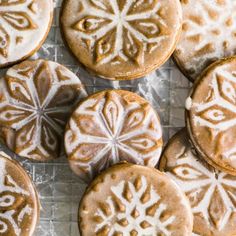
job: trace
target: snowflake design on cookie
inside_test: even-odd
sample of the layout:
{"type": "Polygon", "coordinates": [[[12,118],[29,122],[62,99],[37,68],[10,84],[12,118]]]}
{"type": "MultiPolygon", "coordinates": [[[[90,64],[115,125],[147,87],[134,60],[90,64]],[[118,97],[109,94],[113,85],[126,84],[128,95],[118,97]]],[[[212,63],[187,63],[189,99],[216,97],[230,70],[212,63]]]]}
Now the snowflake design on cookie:
{"type": "Polygon", "coordinates": [[[32,217],[34,211],[30,205],[27,200],[30,196],[29,192],[21,188],[15,181],[6,171],[6,161],[1,156],[0,161],[0,235],[13,235],[18,236],[22,235],[22,230],[21,225],[24,220],[24,218],[28,217],[32,217]]]}
{"type": "Polygon", "coordinates": [[[76,166],[77,171],[81,173],[81,177],[85,176],[91,178],[99,172],[111,165],[123,161],[127,161],[133,163],[151,166],[155,166],[158,161],[161,152],[162,142],[162,133],[159,119],[157,114],[147,101],[135,94],[127,91],[117,90],[110,90],[112,91],[101,92],[90,97],[78,106],[69,122],[65,135],[65,144],[66,150],[72,165],[76,166]]]}
{"type": "Polygon", "coordinates": [[[1,126],[8,128],[14,133],[10,135],[11,142],[15,143],[11,148],[18,154],[24,157],[37,160],[46,160],[59,157],[60,153],[60,144],[65,124],[73,108],[80,98],[85,96],[86,93],[78,77],[66,68],[54,62],[40,60],[36,61],[26,61],[8,70],[6,76],[1,82],[0,118],[1,126]]]}
{"type": "MultiPolygon", "coordinates": [[[[193,103],[192,106],[196,111],[193,117],[195,125],[203,126],[207,127],[210,133],[213,141],[218,136],[218,151],[219,151],[221,139],[223,139],[223,133],[231,128],[236,125],[236,75],[233,71],[232,73],[227,70],[227,66],[223,66],[215,70],[213,74],[213,79],[212,79],[208,96],[201,104],[193,103]]],[[[234,148],[223,152],[223,157],[233,161],[236,159],[236,148],[234,148]]]]}
{"type": "Polygon", "coordinates": [[[142,177],[137,177],[134,182],[126,181],[122,181],[116,186],[111,187],[112,195],[108,197],[106,201],[101,203],[95,216],[95,219],[97,223],[95,230],[96,235],[110,236],[117,235],[160,235],[170,236],[173,234],[169,229],[175,220],[175,216],[174,215],[164,218],[160,217],[165,213],[168,208],[166,204],[162,203],[162,200],[155,190],[153,186],[148,184],[146,179],[143,175],[142,177]]]}
{"type": "Polygon", "coordinates": [[[42,2],[40,4],[38,0],[0,0],[0,65],[3,64],[18,60],[30,53],[35,47],[39,45],[47,31],[50,21],[50,15],[52,11],[52,3],[48,0],[47,5],[48,9],[41,9],[43,5],[42,2]]]}
{"type": "Polygon", "coordinates": [[[191,207],[195,217],[199,217],[203,218],[206,222],[210,222],[208,227],[212,230],[217,232],[223,230],[226,225],[230,222],[230,220],[236,212],[236,178],[225,173],[224,172],[216,171],[215,172],[210,170],[204,165],[199,161],[189,148],[183,148],[180,154],[174,167],[168,167],[168,171],[167,174],[170,175],[181,188],[185,193],[190,201],[191,207]]]}
{"type": "Polygon", "coordinates": [[[235,41],[236,37],[236,33],[235,29],[236,23],[236,2],[231,0],[217,1],[219,0],[200,0],[198,1],[192,0],[182,1],[183,15],[184,15],[183,30],[182,37],[177,47],[175,56],[180,61],[180,65],[185,69],[187,74],[194,80],[211,62],[221,58],[230,56],[235,54],[236,45],[235,41]]]}
{"type": "Polygon", "coordinates": [[[161,2],[154,0],[139,0],[135,1],[131,0],[120,1],[114,0],[110,1],[102,0],[80,0],[80,5],[79,20],[72,25],[72,28],[77,31],[77,36],[81,38],[87,47],[92,51],[95,56],[95,62],[99,64],[113,63],[116,64],[124,61],[133,60],[139,64],[144,64],[144,52],[150,53],[158,47],[162,41],[169,37],[163,33],[164,29],[168,27],[160,14],[162,7],[161,2]]]}

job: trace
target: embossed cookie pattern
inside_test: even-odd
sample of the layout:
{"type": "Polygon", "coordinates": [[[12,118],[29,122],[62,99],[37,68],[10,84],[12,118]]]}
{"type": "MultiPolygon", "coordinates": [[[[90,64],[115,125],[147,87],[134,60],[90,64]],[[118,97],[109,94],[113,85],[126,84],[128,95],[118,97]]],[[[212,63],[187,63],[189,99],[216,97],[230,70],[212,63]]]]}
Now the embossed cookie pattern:
{"type": "Polygon", "coordinates": [[[227,64],[227,60],[215,68],[212,68],[211,70],[197,85],[191,96],[191,105],[189,108],[189,129],[193,136],[193,140],[202,153],[204,153],[207,159],[214,163],[218,168],[222,168],[232,174],[236,168],[236,152],[234,131],[236,127],[236,75],[234,67],[235,59],[230,59],[227,64]],[[200,98],[201,91],[204,91],[204,96],[200,98]]]}
{"type": "Polygon", "coordinates": [[[39,46],[44,38],[48,30],[50,23],[53,9],[51,0],[1,0],[0,3],[0,66],[17,61],[27,56],[39,46]]]}
{"type": "Polygon", "coordinates": [[[165,22],[159,13],[162,9],[160,1],[149,1],[149,3],[142,0],[136,1],[125,1],[121,2],[117,1],[100,1],[93,0],[89,1],[81,1],[81,11],[78,15],[79,20],[71,27],[76,31],[78,36],[84,41],[89,50],[91,50],[94,56],[94,62],[101,64],[108,63],[121,64],[121,63],[129,60],[134,61],[140,64],[144,64],[144,53],[150,53],[160,45],[161,41],[166,39],[169,36],[162,34],[162,28],[167,27],[165,22]],[[88,7],[90,9],[89,14],[87,11],[88,7]],[[146,7],[144,9],[142,4],[146,7]]]}
{"type": "MultiPolygon", "coordinates": [[[[37,220],[38,208],[36,195],[31,191],[34,189],[31,184],[22,181],[27,181],[27,179],[24,179],[23,174],[19,171],[24,171],[17,168],[14,171],[18,171],[17,179],[10,174],[7,169],[15,167],[10,160],[4,159],[1,155],[0,160],[0,234],[3,236],[10,236],[32,235],[32,231],[34,230],[37,220]],[[21,187],[25,185],[25,189],[21,187]]],[[[12,168],[10,171],[13,171],[12,168]]]]}
{"type": "Polygon", "coordinates": [[[159,119],[157,114],[147,101],[135,94],[127,91],[117,90],[101,92],[91,96],[79,105],[73,114],[70,120],[65,133],[65,145],[69,160],[74,167],[79,172],[82,177],[91,178],[102,170],[111,165],[123,161],[127,161],[144,165],[155,166],[160,156],[162,144],[162,133],[159,119]]]}
{"type": "Polygon", "coordinates": [[[87,190],[81,200],[79,210],[79,222],[80,232],[82,236],[90,235],[103,236],[123,236],[130,235],[135,236],[148,235],[167,236],[176,235],[187,236],[191,235],[192,229],[192,224],[193,220],[190,206],[185,195],[180,190],[176,184],[166,175],[153,168],[138,165],[134,165],[130,163],[120,163],[109,168],[103,172],[89,185],[87,190]]]}
{"type": "Polygon", "coordinates": [[[70,0],[64,3],[62,10],[61,21],[63,34],[69,47],[79,61],[92,71],[101,76],[110,79],[123,79],[127,78],[130,79],[142,76],[146,72],[143,70],[154,70],[159,64],[163,64],[168,58],[173,50],[180,32],[181,26],[181,7],[179,2],[175,0],[160,1],[154,0],[126,0],[122,1],[114,0],[109,1],[103,0],[70,0]],[[172,16],[167,18],[168,13],[172,16]],[[153,63],[153,58],[157,59],[153,63]]]}
{"type": "Polygon", "coordinates": [[[196,1],[192,0],[185,1],[183,0],[182,3],[184,17],[183,28],[183,32],[175,53],[175,57],[180,66],[188,77],[189,77],[193,80],[212,62],[227,56],[235,55],[236,50],[236,29],[235,31],[236,23],[236,5],[235,1],[229,0],[220,1],[216,0],[211,1],[205,0],[196,1]]]}
{"type": "Polygon", "coordinates": [[[111,189],[112,195],[107,197],[106,201],[100,203],[101,207],[97,211],[94,218],[97,224],[94,235],[113,236],[118,234],[122,236],[128,233],[131,235],[160,235],[171,236],[172,233],[170,229],[172,224],[175,221],[176,215],[168,215],[167,210],[167,205],[163,203],[161,197],[156,192],[153,186],[147,182],[146,178],[143,176],[141,177],[137,177],[134,182],[122,181],[116,186],[112,186],[111,189]],[[164,216],[161,220],[161,215],[164,216]]]}
{"type": "Polygon", "coordinates": [[[201,161],[199,157],[192,148],[191,145],[187,139],[187,132],[181,130],[170,143],[163,155],[165,159],[161,160],[161,169],[165,170],[168,175],[180,186],[187,196],[190,202],[194,216],[194,235],[206,235],[232,235],[236,232],[234,223],[236,218],[236,177],[235,177],[223,172],[215,170],[207,165],[206,163],[201,161]],[[177,143],[183,146],[176,148],[177,143]]]}
{"type": "Polygon", "coordinates": [[[61,137],[63,134],[65,124],[74,106],[78,102],[80,98],[85,96],[86,93],[78,77],[71,72],[66,68],[54,62],[40,60],[36,61],[27,61],[20,64],[9,69],[5,77],[1,82],[0,119],[1,126],[5,128],[9,128],[13,133],[10,138],[13,145],[11,149],[21,156],[38,160],[45,160],[59,157],[60,153],[60,149],[61,137]]]}

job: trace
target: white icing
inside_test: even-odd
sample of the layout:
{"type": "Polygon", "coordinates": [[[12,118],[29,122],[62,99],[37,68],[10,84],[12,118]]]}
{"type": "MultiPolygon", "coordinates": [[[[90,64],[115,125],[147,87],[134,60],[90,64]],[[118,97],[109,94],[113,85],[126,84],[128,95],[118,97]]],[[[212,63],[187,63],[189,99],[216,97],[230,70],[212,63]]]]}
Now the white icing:
{"type": "MultiPolygon", "coordinates": [[[[209,86],[211,97],[203,98],[202,102],[198,103],[192,101],[188,108],[193,114],[194,124],[197,126],[202,126],[210,128],[215,135],[221,132],[228,130],[236,125],[236,80],[233,74],[228,71],[228,65],[224,65],[219,67],[212,72],[212,79],[209,86]],[[222,78],[219,80],[217,79],[222,78]]],[[[231,162],[233,166],[236,166],[236,160],[235,153],[236,149],[234,148],[225,152],[221,154],[231,162]]]]}
{"type": "Polygon", "coordinates": [[[192,206],[192,210],[193,214],[201,213],[207,224],[210,229],[223,230],[229,222],[232,213],[236,213],[236,208],[229,196],[236,198],[235,193],[230,191],[225,188],[225,186],[229,186],[236,190],[236,181],[230,178],[230,176],[225,173],[221,172],[213,172],[209,170],[196,159],[198,158],[194,155],[189,147],[187,147],[182,149],[178,156],[176,163],[171,172],[167,170],[167,173],[180,187],[190,197],[194,199],[198,199],[196,203],[192,206]],[[219,221],[219,225],[215,225],[211,223],[211,217],[209,211],[209,206],[214,200],[213,194],[216,189],[219,190],[220,197],[223,203],[226,211],[223,215],[223,212],[219,221]],[[201,200],[199,193],[203,192],[205,187],[209,187],[205,191],[201,200]]]}
{"type": "Polygon", "coordinates": [[[145,203],[141,203],[141,198],[142,196],[148,188],[147,179],[143,176],[141,177],[142,187],[137,191],[135,187],[132,182],[127,182],[132,196],[132,201],[127,201],[123,196],[124,189],[125,185],[125,181],[121,181],[117,186],[110,187],[112,192],[121,202],[125,207],[125,212],[117,212],[113,201],[111,196],[107,198],[106,202],[109,206],[111,213],[108,217],[99,209],[97,210],[96,215],[102,218],[102,222],[96,225],[95,232],[96,233],[102,228],[106,225],[112,226],[107,236],[112,236],[116,232],[122,232],[124,236],[128,236],[132,230],[136,230],[140,236],[143,235],[157,235],[159,232],[166,236],[171,236],[172,232],[167,228],[175,221],[176,217],[173,215],[166,219],[161,221],[160,218],[161,215],[168,207],[165,203],[160,203],[156,210],[154,215],[150,216],[146,214],[147,209],[162,200],[158,194],[157,194],[152,185],[150,187],[150,200],[145,203]],[[128,222],[128,226],[122,226],[116,222],[122,219],[126,219],[128,222]],[[140,225],[144,220],[148,222],[150,226],[146,228],[141,227],[140,225]],[[131,216],[134,209],[138,211],[139,215],[135,218],[131,216]]]}
{"type": "MultiPolygon", "coordinates": [[[[26,102],[23,100],[15,98],[11,95],[4,80],[1,81],[1,94],[7,99],[0,104],[0,118],[1,122],[7,122],[12,121],[10,127],[19,132],[18,133],[18,137],[16,141],[19,147],[24,147],[18,154],[22,156],[34,159],[42,158],[36,154],[32,154],[32,152],[37,149],[47,158],[51,157],[50,151],[54,153],[58,144],[58,139],[56,136],[63,133],[64,126],[66,121],[62,119],[58,124],[56,119],[55,119],[49,115],[56,113],[63,114],[68,114],[71,110],[73,105],[78,102],[81,98],[86,96],[86,93],[78,77],[73,73],[64,67],[54,62],[39,60],[34,62],[35,67],[29,76],[25,76],[19,73],[23,72],[13,67],[7,71],[7,76],[14,78],[17,80],[9,85],[13,93],[19,93],[19,90],[23,95],[27,99],[31,102],[26,102]],[[47,92],[41,103],[34,80],[36,79],[37,71],[46,63],[46,69],[50,75],[46,80],[53,82],[49,88],[46,82],[45,89],[47,92]],[[76,88],[66,94],[64,100],[62,99],[58,102],[57,106],[51,107],[50,102],[54,99],[58,92],[64,85],[69,87],[64,87],[64,91],[71,86],[75,86],[76,88]],[[59,105],[61,104],[72,96],[75,91],[79,97],[70,106],[66,105],[59,105]],[[61,74],[68,79],[60,81],[55,70],[60,70],[61,74]],[[31,122],[33,122],[32,126],[27,130],[23,127],[31,122]],[[46,121],[46,126],[41,124],[46,121]],[[30,115],[24,114],[29,111],[30,115]],[[25,88],[22,84],[25,83],[25,88]]],[[[28,68],[24,68],[23,71],[27,71],[28,68]]]]}
{"type": "Polygon", "coordinates": [[[19,213],[19,209],[11,209],[14,204],[17,200],[14,195],[10,195],[14,193],[22,197],[26,197],[30,196],[30,193],[19,186],[18,185],[13,179],[6,171],[6,160],[2,157],[0,157],[0,193],[4,195],[0,198],[0,207],[4,208],[2,207],[10,208],[10,210],[8,210],[0,211],[0,218],[0,224],[1,228],[0,233],[5,234],[9,231],[8,230],[9,224],[13,230],[16,236],[20,236],[22,231],[21,227],[21,223],[25,216],[26,215],[31,215],[33,211],[32,208],[27,204],[19,213]],[[6,178],[9,184],[9,186],[5,185],[5,182],[6,178]],[[15,216],[16,213],[19,214],[17,219],[15,216]],[[1,220],[2,219],[4,219],[4,222],[2,221],[1,220]]]}
{"type": "MultiPolygon", "coordinates": [[[[88,17],[87,22],[90,22],[89,30],[98,29],[93,32],[86,32],[86,30],[76,30],[76,37],[90,40],[90,49],[93,50],[97,41],[103,37],[109,35],[112,30],[115,30],[115,41],[114,48],[110,42],[106,42],[106,48],[98,47],[99,55],[103,55],[103,59],[99,60],[99,64],[110,63],[118,57],[126,62],[130,59],[124,51],[124,47],[126,47],[132,51],[134,55],[139,51],[138,45],[134,42],[133,37],[142,44],[142,48],[139,63],[144,64],[144,53],[148,52],[147,45],[153,43],[156,45],[151,49],[153,50],[160,45],[162,41],[168,39],[168,35],[159,34],[157,37],[156,34],[160,31],[159,26],[151,21],[147,23],[147,20],[153,18],[158,19],[161,25],[167,27],[166,23],[157,12],[161,9],[163,3],[157,1],[155,5],[152,8],[140,13],[129,13],[129,12],[133,6],[133,0],[126,0],[125,4],[122,10],[119,9],[117,0],[113,0],[109,1],[112,11],[108,9],[108,6],[104,3],[107,1],[91,1],[96,6],[93,6],[88,0],[82,0],[78,1],[83,5],[83,10],[78,15],[80,20],[81,16],[84,16],[88,17]],[[142,33],[138,28],[131,24],[134,21],[139,21],[139,26],[143,31],[142,33]],[[153,36],[148,38],[143,32],[147,31],[153,36]],[[126,31],[128,42],[124,40],[126,31]],[[104,26],[100,22],[105,22],[104,26]]],[[[150,0],[148,4],[153,4],[154,0],[150,0]]],[[[81,26],[81,21],[79,21],[79,25],[81,26]]],[[[139,5],[139,0],[136,5],[139,5]]],[[[113,62],[117,64],[117,61],[113,62]]]]}
{"type": "Polygon", "coordinates": [[[111,97],[109,101],[103,94],[103,98],[99,99],[99,96],[95,98],[89,98],[78,107],[69,122],[69,128],[65,134],[65,143],[66,151],[69,156],[73,155],[75,160],[83,167],[89,167],[90,171],[89,174],[91,179],[94,174],[93,166],[99,167],[99,171],[103,169],[108,163],[116,163],[125,160],[120,155],[120,150],[127,154],[127,162],[130,160],[135,163],[144,165],[155,166],[159,159],[161,152],[161,146],[156,143],[161,140],[162,134],[161,126],[158,117],[153,108],[151,108],[148,104],[147,111],[137,102],[128,103],[124,105],[126,103],[116,91],[111,91],[105,94],[111,97]],[[94,156],[86,163],[81,161],[92,153],[88,147],[85,154],[79,145],[86,145],[90,146],[93,151],[93,144],[103,144],[96,153],[92,154],[94,156]],[[75,116],[82,115],[90,116],[90,119],[83,126],[87,129],[84,131],[76,124],[75,116]],[[98,136],[93,135],[93,130],[95,123],[103,135],[98,136]],[[126,121],[128,124],[126,130],[123,130],[126,121]],[[110,159],[105,163],[103,163],[107,156],[110,159]],[[96,103],[96,109],[91,109],[96,103]],[[151,124],[155,127],[150,128],[151,124]],[[101,165],[96,164],[101,163],[101,165]]]}
{"type": "Polygon", "coordinates": [[[184,24],[187,24],[187,30],[182,32],[182,36],[176,49],[181,53],[176,55],[183,65],[186,70],[191,70],[192,68],[196,71],[194,73],[188,72],[194,79],[198,76],[201,71],[206,68],[206,62],[210,59],[218,59],[232,55],[234,55],[236,47],[235,27],[236,25],[236,2],[233,0],[225,0],[223,4],[217,4],[218,0],[201,0],[197,1],[193,0],[188,0],[186,4],[186,1],[182,2],[183,13],[184,17],[184,24]],[[212,44],[214,49],[213,51],[199,56],[196,55],[196,52],[201,49],[208,44],[212,44]],[[212,19],[206,10],[208,9],[211,11],[217,12],[218,17],[212,19]],[[190,38],[194,36],[199,36],[200,35],[201,39],[198,43],[191,41],[190,38]],[[198,17],[204,23],[199,24],[190,18],[194,16],[198,17]],[[226,23],[229,18],[232,18],[232,25],[227,26],[226,23]],[[226,40],[229,44],[227,49],[224,48],[224,43],[226,40]],[[212,31],[217,30],[220,34],[215,35],[212,31]]]}
{"type": "Polygon", "coordinates": [[[190,109],[192,106],[192,101],[191,97],[189,97],[186,99],[185,106],[186,110],[190,110],[190,109]]]}
{"type": "Polygon", "coordinates": [[[18,0],[12,1],[6,0],[8,1],[0,1],[0,37],[3,35],[1,28],[5,31],[9,38],[9,45],[7,51],[7,55],[1,54],[1,48],[5,48],[6,37],[0,38],[0,60],[0,64],[3,64],[16,61],[24,57],[36,49],[37,45],[38,47],[45,36],[47,31],[51,20],[51,16],[53,11],[53,4],[52,0],[30,0],[22,1],[18,0]],[[32,22],[32,27],[28,26],[31,24],[28,22],[32,22]],[[17,39],[20,39],[20,42],[17,42],[17,39]],[[26,14],[23,16],[19,14],[26,14]]]}

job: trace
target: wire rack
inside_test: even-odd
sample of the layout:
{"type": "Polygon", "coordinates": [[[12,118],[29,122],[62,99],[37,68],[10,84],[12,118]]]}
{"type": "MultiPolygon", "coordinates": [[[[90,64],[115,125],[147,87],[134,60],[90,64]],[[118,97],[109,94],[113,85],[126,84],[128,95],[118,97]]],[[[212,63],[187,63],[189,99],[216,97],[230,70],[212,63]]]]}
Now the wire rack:
{"type": "MultiPolygon", "coordinates": [[[[170,60],[158,70],[145,77],[138,80],[130,81],[115,82],[109,81],[92,76],[78,66],[78,64],[64,45],[61,37],[59,25],[59,16],[62,0],[54,0],[55,8],[53,25],[46,41],[38,53],[36,53],[32,58],[43,58],[61,63],[69,68],[79,76],[89,94],[101,90],[109,88],[120,88],[136,92],[150,101],[150,102],[160,115],[165,142],[178,130],[184,126],[184,104],[190,88],[191,84],[179,71],[171,60],[170,60]]],[[[20,160],[31,176],[36,186],[40,196],[41,206],[41,213],[39,225],[34,236],[79,236],[77,221],[77,211],[80,199],[86,187],[71,171],[64,155],[60,158],[50,163],[32,163],[26,160],[20,160]]],[[[0,147],[12,156],[13,154],[4,147],[0,147]]],[[[1,71],[0,75],[4,74],[4,71],[1,71]]]]}

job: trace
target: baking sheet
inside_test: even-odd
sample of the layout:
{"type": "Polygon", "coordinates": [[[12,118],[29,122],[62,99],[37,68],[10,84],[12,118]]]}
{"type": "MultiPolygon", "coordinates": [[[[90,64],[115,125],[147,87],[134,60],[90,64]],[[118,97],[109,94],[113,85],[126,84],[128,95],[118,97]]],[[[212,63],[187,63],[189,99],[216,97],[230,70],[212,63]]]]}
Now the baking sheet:
{"type": "MultiPolygon", "coordinates": [[[[62,0],[54,0],[55,8],[53,25],[46,41],[38,53],[33,56],[34,59],[43,58],[55,61],[68,67],[79,76],[89,94],[101,90],[109,88],[117,88],[126,89],[137,93],[149,100],[160,116],[163,129],[165,143],[177,130],[184,126],[184,104],[190,88],[191,84],[179,71],[171,60],[170,60],[158,70],[143,78],[138,80],[130,81],[114,82],[94,77],[90,75],[81,68],[64,45],[60,34],[59,23],[59,16],[62,0]]],[[[62,156],[55,161],[48,163],[32,163],[29,161],[18,158],[30,174],[38,190],[42,207],[39,225],[34,236],[79,236],[77,221],[77,212],[79,201],[86,186],[73,174],[69,167],[65,157],[62,156]]],[[[0,148],[5,150],[9,155],[14,156],[9,150],[2,146],[0,148]]],[[[4,75],[4,70],[1,70],[0,75],[4,75]]]]}

